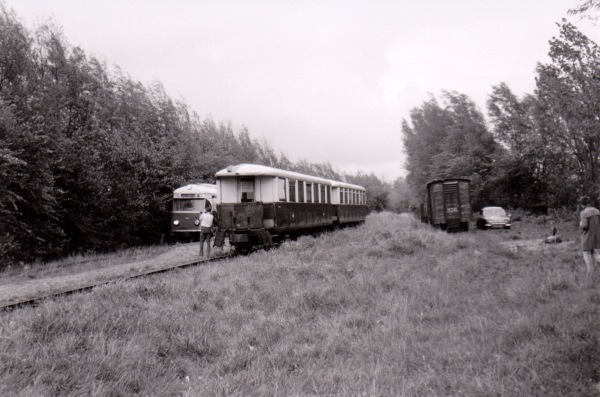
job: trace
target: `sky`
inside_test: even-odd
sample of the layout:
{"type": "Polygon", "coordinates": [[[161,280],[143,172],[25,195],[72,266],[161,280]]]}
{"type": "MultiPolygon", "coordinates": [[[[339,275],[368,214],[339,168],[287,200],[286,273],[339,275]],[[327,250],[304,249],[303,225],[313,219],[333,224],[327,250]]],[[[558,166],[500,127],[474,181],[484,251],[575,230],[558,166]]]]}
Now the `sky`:
{"type": "Polygon", "coordinates": [[[0,0],[13,10],[24,25],[32,29],[51,19],[62,28],[68,42],[112,66],[117,66],[134,80],[149,84],[160,81],[171,98],[184,101],[201,117],[231,123],[235,132],[246,126],[251,137],[266,142],[293,161],[304,160],[314,163],[328,162],[338,171],[371,173],[388,182],[405,175],[405,155],[402,145],[402,119],[410,120],[410,110],[421,105],[432,95],[439,99],[443,90],[466,94],[487,114],[485,103],[494,86],[504,81],[519,96],[535,90],[535,65],[548,62],[549,40],[558,35],[557,23],[566,18],[596,42],[600,42],[600,27],[566,14],[581,1],[574,0],[148,0],[0,0]]]}

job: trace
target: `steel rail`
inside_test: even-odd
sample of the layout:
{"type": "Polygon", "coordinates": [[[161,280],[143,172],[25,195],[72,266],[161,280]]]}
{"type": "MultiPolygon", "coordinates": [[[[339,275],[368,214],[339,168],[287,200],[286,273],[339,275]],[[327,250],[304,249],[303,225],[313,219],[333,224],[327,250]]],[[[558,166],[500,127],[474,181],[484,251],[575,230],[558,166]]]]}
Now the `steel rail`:
{"type": "Polygon", "coordinates": [[[135,264],[119,265],[106,269],[95,270],[76,274],[63,276],[47,279],[34,280],[23,283],[0,286],[0,311],[11,309],[33,304],[44,299],[56,296],[67,295],[77,292],[89,290],[95,287],[113,282],[166,272],[179,268],[184,268],[221,260],[235,256],[234,252],[213,257],[176,264],[148,266],[136,268],[135,264]]]}

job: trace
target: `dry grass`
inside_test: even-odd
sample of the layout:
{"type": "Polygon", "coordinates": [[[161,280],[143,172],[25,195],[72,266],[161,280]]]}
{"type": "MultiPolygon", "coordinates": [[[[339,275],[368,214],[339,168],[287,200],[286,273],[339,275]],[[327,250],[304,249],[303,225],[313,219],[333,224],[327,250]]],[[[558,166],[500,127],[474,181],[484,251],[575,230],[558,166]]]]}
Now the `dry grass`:
{"type": "Polygon", "coordinates": [[[155,257],[167,251],[170,247],[165,245],[144,247],[126,249],[115,253],[101,254],[91,254],[85,255],[77,254],[61,259],[45,263],[39,262],[26,264],[22,263],[2,263],[0,274],[0,285],[13,284],[30,279],[39,278],[57,277],[106,268],[118,265],[142,260],[155,257]]]}
{"type": "Polygon", "coordinates": [[[600,378],[598,313],[600,302],[598,287],[585,284],[583,261],[569,243],[557,251],[514,252],[497,243],[502,240],[538,233],[516,230],[446,234],[422,225],[410,217],[387,213],[370,215],[365,226],[283,244],[279,249],[208,265],[99,287],[90,292],[46,301],[37,306],[0,313],[0,395],[34,395],[258,396],[581,396],[600,395],[596,387],[600,378]]]}

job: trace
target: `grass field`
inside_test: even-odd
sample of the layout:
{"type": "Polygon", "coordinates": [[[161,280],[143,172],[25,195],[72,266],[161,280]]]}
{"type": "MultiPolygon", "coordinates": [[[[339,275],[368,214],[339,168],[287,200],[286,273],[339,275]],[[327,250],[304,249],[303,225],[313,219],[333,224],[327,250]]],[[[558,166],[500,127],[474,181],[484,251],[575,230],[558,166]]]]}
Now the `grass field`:
{"type": "Polygon", "coordinates": [[[589,284],[576,239],[576,230],[572,222],[559,225],[565,241],[550,248],[534,242],[529,248],[509,244],[546,237],[549,225],[533,219],[515,223],[511,231],[475,231],[450,235],[421,224],[409,215],[371,214],[364,225],[313,238],[307,237],[284,243],[280,248],[216,263],[98,287],[89,292],[46,300],[40,304],[0,313],[0,396],[68,396],[72,395],[121,396],[600,396],[600,330],[598,319],[600,304],[599,276],[589,284]]]}

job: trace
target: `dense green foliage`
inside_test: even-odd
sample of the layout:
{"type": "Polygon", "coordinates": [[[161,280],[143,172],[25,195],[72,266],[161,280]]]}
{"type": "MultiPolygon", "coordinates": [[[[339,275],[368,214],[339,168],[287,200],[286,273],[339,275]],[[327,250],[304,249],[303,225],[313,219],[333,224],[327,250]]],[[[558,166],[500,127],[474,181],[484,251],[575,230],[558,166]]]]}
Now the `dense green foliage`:
{"type": "Polygon", "coordinates": [[[5,262],[58,256],[73,252],[114,250],[120,247],[157,243],[168,231],[169,203],[173,189],[185,183],[214,181],[214,173],[230,164],[249,162],[285,168],[330,178],[347,179],[353,175],[341,175],[328,164],[292,163],[283,155],[278,155],[267,142],[252,139],[246,127],[235,133],[230,124],[201,118],[185,103],[171,99],[159,82],[148,86],[136,81],[117,68],[111,68],[94,57],[88,57],[82,49],[70,46],[60,29],[49,22],[30,32],[0,1],[0,187],[0,256],[5,262]]]}
{"type": "Polygon", "coordinates": [[[519,205],[541,203],[549,207],[571,206],[580,194],[586,194],[596,198],[600,192],[600,84],[597,77],[600,73],[600,51],[597,45],[579,31],[574,25],[563,21],[559,26],[559,36],[550,40],[550,63],[537,65],[536,91],[519,101],[505,84],[496,87],[488,103],[496,137],[511,149],[510,170],[520,170],[520,177],[526,178],[521,184],[528,188],[519,205]]]}
{"type": "Polygon", "coordinates": [[[408,182],[418,195],[422,193],[428,181],[439,178],[454,177],[466,177],[472,179],[474,208],[492,204],[535,210],[572,206],[578,195],[586,194],[596,198],[600,192],[600,51],[597,45],[571,24],[563,21],[559,25],[560,36],[550,39],[550,63],[537,65],[536,91],[519,99],[504,82],[494,87],[488,101],[488,113],[491,126],[486,123],[482,114],[466,96],[455,93],[444,93],[442,107],[434,97],[411,112],[410,121],[403,122],[404,142],[407,153],[408,182]]]}
{"type": "Polygon", "coordinates": [[[472,180],[474,204],[487,202],[490,197],[486,197],[486,190],[491,180],[496,179],[495,166],[501,159],[504,154],[503,148],[496,142],[486,126],[484,118],[473,102],[464,95],[451,92],[444,92],[445,103],[443,107],[434,97],[424,103],[422,107],[413,109],[411,113],[412,126],[405,119],[403,123],[404,143],[407,153],[407,169],[409,173],[407,180],[418,193],[424,192],[426,185],[430,180],[457,177],[466,177],[472,180]]]}

